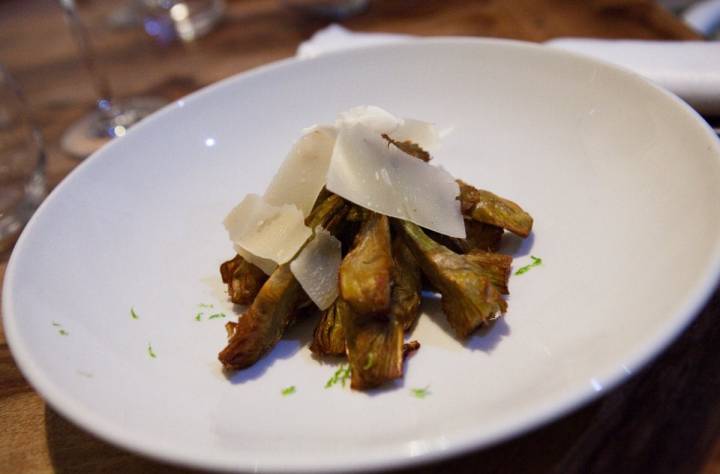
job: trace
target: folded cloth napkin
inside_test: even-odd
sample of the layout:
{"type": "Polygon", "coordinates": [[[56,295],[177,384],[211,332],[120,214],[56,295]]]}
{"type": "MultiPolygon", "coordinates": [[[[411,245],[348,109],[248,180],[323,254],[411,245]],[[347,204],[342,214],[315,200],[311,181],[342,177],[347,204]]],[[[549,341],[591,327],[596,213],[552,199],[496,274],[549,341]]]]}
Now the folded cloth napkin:
{"type": "Polygon", "coordinates": [[[602,40],[567,38],[550,40],[546,45],[580,53],[624,67],[642,75],[679,96],[701,113],[712,115],[720,115],[720,41],[653,41],[631,40],[602,40]]]}
{"type": "Polygon", "coordinates": [[[296,55],[301,58],[306,58],[313,57],[328,52],[349,49],[371,45],[388,43],[413,39],[412,36],[399,34],[352,32],[343,27],[336,24],[332,24],[327,27],[318,31],[308,40],[300,44],[296,55]]]}
{"type": "MultiPolygon", "coordinates": [[[[687,42],[667,41],[619,40],[601,40],[566,38],[550,40],[546,45],[588,55],[601,60],[619,65],[642,75],[679,96],[701,113],[709,115],[720,115],[720,42],[691,41],[687,42]]],[[[317,32],[308,40],[300,45],[297,56],[303,58],[316,56],[326,52],[347,49],[369,45],[413,40],[413,36],[381,33],[358,33],[352,32],[338,25],[332,25],[317,32]]]]}

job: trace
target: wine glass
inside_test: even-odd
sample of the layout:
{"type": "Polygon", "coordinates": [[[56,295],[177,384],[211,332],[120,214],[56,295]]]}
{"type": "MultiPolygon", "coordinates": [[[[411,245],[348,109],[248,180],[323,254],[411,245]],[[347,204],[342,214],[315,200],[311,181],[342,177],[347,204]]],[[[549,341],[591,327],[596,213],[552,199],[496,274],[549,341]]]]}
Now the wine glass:
{"type": "Polygon", "coordinates": [[[146,32],[163,43],[178,39],[188,43],[210,32],[222,18],[226,7],[224,0],[139,0],[143,17],[143,25],[146,32]]]}
{"type": "Polygon", "coordinates": [[[184,42],[191,42],[203,36],[213,30],[225,13],[226,5],[225,0],[127,0],[126,4],[119,7],[112,12],[108,19],[111,26],[118,28],[142,27],[151,36],[163,44],[172,42],[178,39],[184,42]]]}
{"type": "Polygon", "coordinates": [[[93,82],[96,96],[96,106],[94,110],[69,127],[65,132],[61,140],[61,145],[64,151],[78,158],[84,158],[112,139],[124,135],[128,128],[167,103],[164,99],[153,97],[137,97],[118,99],[113,96],[108,80],[101,72],[97,65],[97,60],[86,29],[79,16],[76,6],[75,0],[58,0],[65,14],[65,17],[77,46],[81,59],[93,82]]]}
{"type": "Polygon", "coordinates": [[[27,221],[45,196],[45,157],[41,135],[29,118],[24,100],[17,85],[4,68],[0,64],[0,252],[10,247],[27,221]]]}

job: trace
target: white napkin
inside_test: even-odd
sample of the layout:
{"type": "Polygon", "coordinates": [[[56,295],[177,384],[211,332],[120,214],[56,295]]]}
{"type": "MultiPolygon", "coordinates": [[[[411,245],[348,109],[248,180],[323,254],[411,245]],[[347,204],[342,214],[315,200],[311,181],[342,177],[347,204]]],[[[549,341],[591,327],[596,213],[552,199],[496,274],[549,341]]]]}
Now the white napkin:
{"type": "Polygon", "coordinates": [[[652,41],[630,40],[602,40],[567,38],[548,41],[547,45],[583,54],[624,67],[642,75],[679,96],[700,112],[710,115],[720,113],[720,42],[702,41],[652,41]]]}
{"type": "Polygon", "coordinates": [[[337,24],[332,24],[325,28],[318,31],[308,40],[300,44],[297,53],[297,57],[303,58],[314,57],[323,53],[366,46],[370,45],[388,43],[413,39],[412,36],[407,35],[384,33],[375,33],[353,32],[337,24]]]}
{"type": "MultiPolygon", "coordinates": [[[[720,42],[710,42],[694,41],[689,42],[624,40],[600,40],[565,38],[548,41],[547,45],[588,55],[635,71],[679,96],[701,113],[712,115],[720,115],[720,42]]],[[[352,32],[338,25],[331,25],[317,32],[308,40],[300,45],[297,55],[302,58],[311,57],[327,52],[360,47],[368,45],[413,40],[413,36],[382,33],[358,33],[352,32]]]]}

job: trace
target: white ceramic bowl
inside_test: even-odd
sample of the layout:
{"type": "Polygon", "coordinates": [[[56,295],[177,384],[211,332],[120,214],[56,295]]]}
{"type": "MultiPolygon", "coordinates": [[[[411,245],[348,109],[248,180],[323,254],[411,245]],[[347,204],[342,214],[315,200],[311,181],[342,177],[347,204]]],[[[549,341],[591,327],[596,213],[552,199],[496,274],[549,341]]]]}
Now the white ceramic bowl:
{"type": "Polygon", "coordinates": [[[715,287],[720,261],[720,146],[708,127],[681,101],[631,73],[568,53],[517,42],[450,39],[412,42],[271,65],[218,83],[162,110],[84,162],[48,198],[21,236],[6,272],[2,309],[7,337],[21,371],[50,405],[80,426],[120,446],[162,460],[205,468],[287,471],[357,470],[405,465],[448,456],[505,439],[565,413],[618,383],[655,355],[685,327],[715,287]],[[395,113],[455,127],[435,159],[457,176],[520,202],[537,220],[533,237],[523,245],[511,245],[518,266],[527,264],[530,254],[542,257],[543,265],[512,279],[508,313],[488,333],[461,344],[447,331],[437,302],[426,302],[425,315],[412,336],[423,343],[420,352],[409,360],[403,381],[391,389],[367,394],[323,386],[336,367],[314,359],[306,347],[314,322],[302,321],[268,356],[251,369],[226,379],[215,356],[226,340],[223,323],[234,314],[219,280],[218,264],[234,254],[220,221],[247,192],[261,192],[303,126],[332,120],[338,112],[358,104],[376,104],[395,113]],[[429,386],[430,396],[414,399],[409,389],[429,386]],[[279,392],[292,384],[298,391],[285,397],[279,392]],[[207,319],[219,311],[229,318],[207,319]]]}

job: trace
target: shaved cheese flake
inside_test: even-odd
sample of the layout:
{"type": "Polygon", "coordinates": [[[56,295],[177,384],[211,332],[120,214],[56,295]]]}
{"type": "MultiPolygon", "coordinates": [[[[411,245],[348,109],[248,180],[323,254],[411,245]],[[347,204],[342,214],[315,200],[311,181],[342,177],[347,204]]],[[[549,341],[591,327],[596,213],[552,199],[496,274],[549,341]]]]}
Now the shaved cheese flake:
{"type": "Polygon", "coordinates": [[[335,141],[336,133],[335,127],[323,126],[316,126],[311,128],[296,142],[267,189],[264,195],[264,200],[271,205],[278,206],[285,204],[293,204],[301,210],[304,216],[308,215],[325,183],[325,179],[335,141]]]}
{"type": "Polygon", "coordinates": [[[418,120],[407,118],[400,118],[377,106],[357,106],[340,114],[336,123],[336,127],[341,128],[357,124],[361,124],[380,134],[387,134],[397,141],[410,141],[417,144],[425,150],[430,151],[437,149],[440,141],[439,135],[433,124],[418,120]]]}
{"type": "Polygon", "coordinates": [[[454,132],[455,128],[453,125],[446,127],[438,131],[438,136],[441,141],[451,135],[454,132]]]}
{"type": "Polygon", "coordinates": [[[306,127],[302,129],[302,134],[305,135],[309,134],[318,130],[320,130],[333,133],[335,137],[337,131],[335,125],[329,124],[313,124],[312,126],[306,127]]]}
{"type": "Polygon", "coordinates": [[[334,302],[338,295],[338,273],[342,258],[340,241],[327,231],[318,226],[314,237],[290,264],[290,268],[293,274],[311,300],[322,310],[326,309],[334,302]]]}
{"type": "Polygon", "coordinates": [[[458,199],[459,187],[452,176],[441,167],[436,167],[408,155],[396,148],[392,147],[373,130],[361,124],[342,126],[339,131],[328,172],[326,186],[329,190],[354,203],[379,213],[413,222],[422,227],[453,237],[465,238],[465,227],[458,199]]]}
{"type": "Polygon", "coordinates": [[[336,127],[340,128],[357,124],[361,124],[381,134],[385,132],[389,134],[403,125],[403,119],[399,118],[379,107],[370,105],[354,107],[344,112],[340,113],[336,122],[336,127]]]}
{"type": "Polygon", "coordinates": [[[401,126],[389,134],[394,139],[398,141],[410,141],[418,145],[426,151],[433,151],[438,148],[440,141],[440,136],[433,124],[413,119],[406,118],[401,126]]]}
{"type": "Polygon", "coordinates": [[[271,260],[255,256],[241,247],[235,243],[234,248],[237,254],[250,263],[261,269],[265,274],[270,275],[278,266],[278,264],[271,260]]]}
{"type": "Polygon", "coordinates": [[[231,211],[224,221],[225,226],[233,243],[255,256],[271,260],[279,264],[283,264],[292,258],[312,234],[311,230],[304,225],[304,217],[301,211],[294,205],[273,206],[264,201],[261,197],[255,194],[248,194],[242,202],[231,211]]]}

